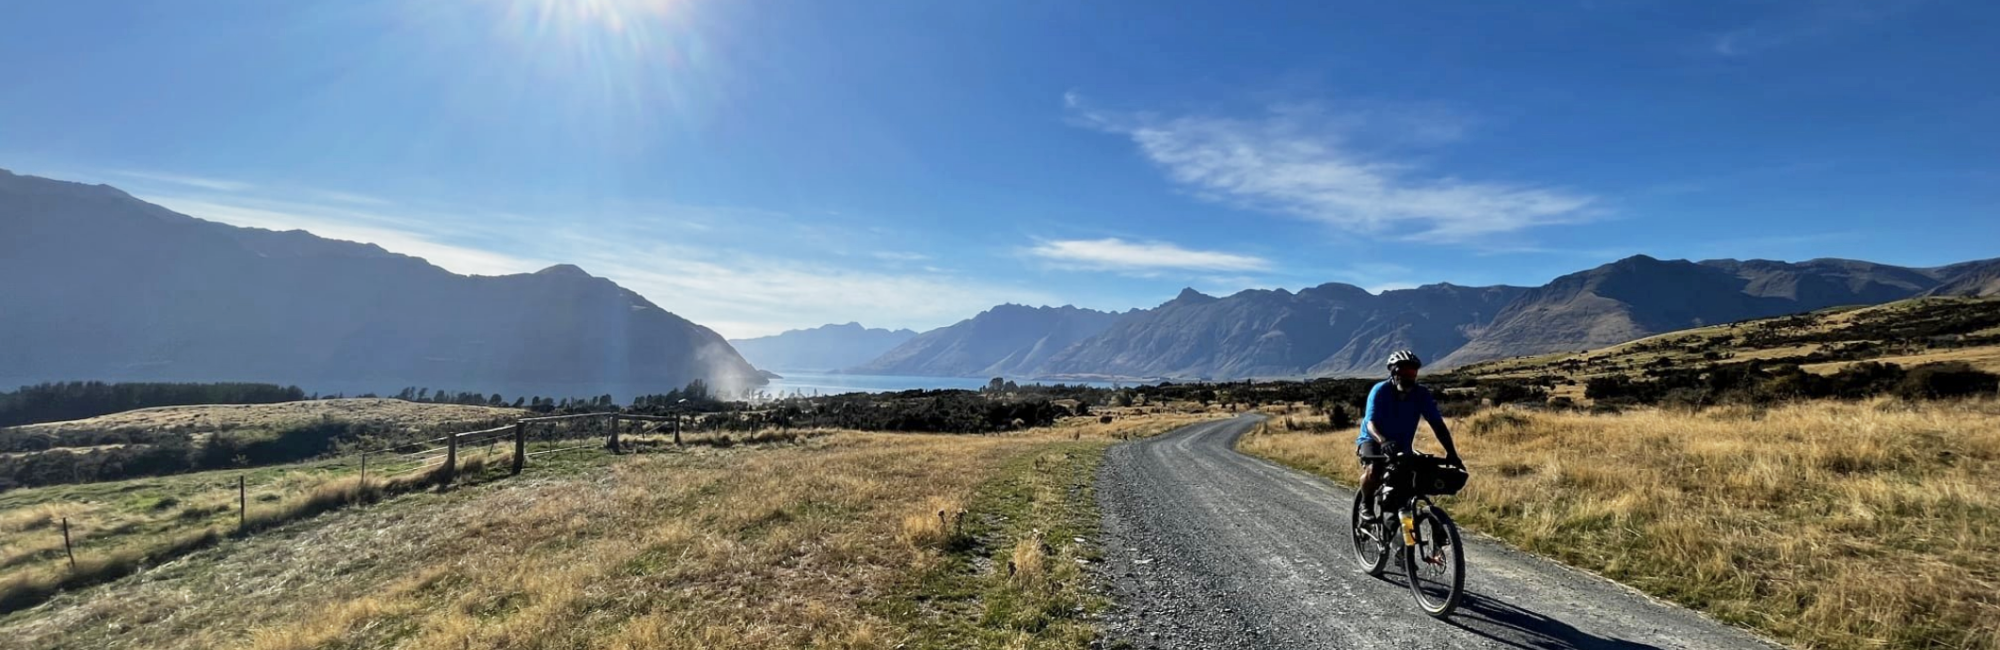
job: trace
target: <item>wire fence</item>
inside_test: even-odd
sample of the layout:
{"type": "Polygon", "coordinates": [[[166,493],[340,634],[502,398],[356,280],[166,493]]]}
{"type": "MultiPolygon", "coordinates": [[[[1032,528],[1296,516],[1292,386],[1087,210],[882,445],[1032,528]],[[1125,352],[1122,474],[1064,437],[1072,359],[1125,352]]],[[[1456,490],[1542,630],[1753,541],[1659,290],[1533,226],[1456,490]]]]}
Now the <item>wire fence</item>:
{"type": "Polygon", "coordinates": [[[224,482],[206,478],[193,490],[164,488],[149,512],[94,510],[50,512],[47,538],[33,543],[45,547],[29,556],[53,563],[7,560],[0,568],[0,615],[36,605],[62,590],[106,581],[207,546],[227,537],[243,536],[290,521],[416,489],[441,488],[521,473],[533,463],[546,463],[598,452],[624,453],[632,450],[620,440],[621,434],[672,431],[678,445],[684,418],[601,413],[519,418],[508,424],[365,449],[333,457],[275,468],[245,469],[224,482]],[[148,534],[132,534],[143,526],[148,534]]]}

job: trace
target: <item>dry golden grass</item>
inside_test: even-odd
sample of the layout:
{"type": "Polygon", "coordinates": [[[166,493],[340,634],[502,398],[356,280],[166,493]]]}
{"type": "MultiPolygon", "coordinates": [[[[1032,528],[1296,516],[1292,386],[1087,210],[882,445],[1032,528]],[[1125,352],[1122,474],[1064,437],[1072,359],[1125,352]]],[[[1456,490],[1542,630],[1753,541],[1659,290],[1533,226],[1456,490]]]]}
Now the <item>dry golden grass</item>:
{"type": "MultiPolygon", "coordinates": [[[[55,597],[48,605],[0,619],[0,638],[34,648],[505,648],[845,648],[940,647],[924,629],[967,624],[964,610],[941,605],[924,591],[1008,581],[1004,567],[975,559],[989,545],[1010,556],[1017,542],[1010,522],[1035,522],[1076,509],[1075,485],[1045,484],[1044,474],[1088,481],[1083,464],[1117,435],[1112,429],[1050,429],[996,436],[949,436],[844,432],[788,444],[645,454],[562,472],[541,471],[446,493],[421,492],[227,541],[131,580],[55,597]],[[1068,471],[1035,472],[1044,460],[1039,451],[1070,463],[1068,471]]],[[[989,624],[1018,647],[1075,647],[1079,628],[1046,622],[1043,597],[989,624]],[[1041,626],[1007,626],[1016,617],[1041,626]]],[[[1077,597],[1082,587],[1078,547],[1065,537],[1049,554],[1033,593],[1077,597]]],[[[1012,587],[987,594],[1026,599],[1027,587],[1012,587]]],[[[1125,426],[1153,426],[1147,418],[1130,418],[1125,426]]]]}
{"type": "Polygon", "coordinates": [[[1231,415],[1220,406],[1204,407],[1190,403],[1180,403],[1169,407],[1112,407],[1095,409],[1092,416],[1065,418],[1045,430],[1054,436],[1075,439],[1094,439],[1107,440],[1152,437],[1185,425],[1231,415]],[[1112,417],[1112,422],[1104,423],[1100,419],[1107,415],[1112,417]]]}
{"type": "MultiPolygon", "coordinates": [[[[1908,367],[1929,363],[1956,362],[1964,362],[1977,369],[1993,372],[2000,372],[2000,347],[1987,346],[1963,348],[1934,350],[1914,355],[1901,355],[1880,357],[1872,360],[1885,363],[1892,363],[1908,367]]],[[[1802,370],[1822,374],[1831,374],[1857,362],[1843,361],[1802,365],[1802,370]]]]}
{"type": "Polygon", "coordinates": [[[342,422],[382,423],[413,428],[428,428],[450,424],[519,416],[527,412],[518,409],[448,404],[419,403],[387,398],[354,398],[243,405],[201,405],[146,408],[72,421],[18,426],[13,431],[58,434],[70,431],[132,430],[205,432],[244,429],[277,429],[329,419],[342,422]]]}
{"type": "MultiPolygon", "coordinates": [[[[1716,408],[1697,413],[1652,411],[1599,415],[1492,410],[1453,424],[1459,447],[1475,473],[1472,483],[1446,506],[1469,527],[1809,648],[2000,648],[2000,421],[2000,401],[1916,404],[1884,400],[1864,403],[1804,403],[1772,408],[1716,408]]],[[[1272,427],[1241,444],[1248,451],[1351,483],[1356,472],[1351,441],[1345,437],[1289,434],[1272,427]]]]}

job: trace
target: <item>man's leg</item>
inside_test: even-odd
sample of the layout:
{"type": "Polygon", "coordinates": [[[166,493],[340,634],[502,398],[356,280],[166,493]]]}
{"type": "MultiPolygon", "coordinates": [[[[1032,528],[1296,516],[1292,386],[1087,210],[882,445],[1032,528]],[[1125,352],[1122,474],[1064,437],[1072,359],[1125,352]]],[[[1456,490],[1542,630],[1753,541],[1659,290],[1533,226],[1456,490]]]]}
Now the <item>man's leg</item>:
{"type": "Polygon", "coordinates": [[[1357,447],[1357,454],[1363,469],[1360,481],[1363,507],[1362,511],[1365,518],[1372,519],[1376,516],[1377,491],[1381,479],[1378,459],[1381,455],[1379,446],[1372,438],[1360,443],[1357,447]]]}
{"type": "Polygon", "coordinates": [[[1376,463],[1364,461],[1362,475],[1360,481],[1360,489],[1363,496],[1363,516],[1367,519],[1372,519],[1376,517],[1377,490],[1379,485],[1379,465],[1376,463]]]}

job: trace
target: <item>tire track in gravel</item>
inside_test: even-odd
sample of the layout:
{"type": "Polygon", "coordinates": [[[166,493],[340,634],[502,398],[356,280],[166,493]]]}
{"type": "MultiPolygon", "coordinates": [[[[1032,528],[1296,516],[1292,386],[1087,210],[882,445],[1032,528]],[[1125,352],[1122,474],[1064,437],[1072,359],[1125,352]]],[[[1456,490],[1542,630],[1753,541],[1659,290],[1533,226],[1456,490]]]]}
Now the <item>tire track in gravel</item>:
{"type": "Polygon", "coordinates": [[[1433,620],[1417,609],[1397,567],[1379,580],[1356,569],[1347,537],[1351,492],[1327,481],[1235,452],[1234,441],[1258,423],[1259,416],[1196,424],[1110,449],[1099,473],[1097,494],[1104,517],[1105,576],[1118,604],[1107,621],[1109,645],[1142,648],[1509,648],[1519,650],[1770,650],[1775,644],[1590,574],[1520,552],[1479,536],[1468,536],[1466,598],[1450,622],[1433,620]]]}

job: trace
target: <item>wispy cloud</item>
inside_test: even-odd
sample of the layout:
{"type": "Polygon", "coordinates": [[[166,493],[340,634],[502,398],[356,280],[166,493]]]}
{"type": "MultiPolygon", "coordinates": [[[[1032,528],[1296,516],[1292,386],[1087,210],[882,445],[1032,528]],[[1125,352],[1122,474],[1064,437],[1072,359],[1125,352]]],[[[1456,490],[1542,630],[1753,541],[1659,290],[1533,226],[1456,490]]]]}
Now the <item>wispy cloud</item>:
{"type": "Polygon", "coordinates": [[[1262,271],[1271,267],[1269,261],[1260,257],[1225,252],[1194,250],[1163,242],[1130,242],[1116,237],[1092,240],[1066,240],[1044,241],[1028,249],[1030,255],[1055,262],[1067,268],[1092,270],[1141,271],[1166,270],[1217,271],[1262,271]]]}
{"type": "Polygon", "coordinates": [[[879,251],[871,253],[871,256],[881,260],[892,262],[919,262],[928,261],[934,259],[931,255],[921,253],[900,251],[879,251]]]}
{"type": "MultiPolygon", "coordinates": [[[[1433,241],[1465,242],[1492,234],[1593,219],[1596,197],[1564,189],[1529,184],[1471,180],[1426,171],[1414,163],[1353,144],[1355,120],[1313,107],[1285,106],[1249,119],[1193,115],[1170,117],[1141,113],[1126,114],[1094,110],[1072,96],[1065,98],[1078,124],[1129,137],[1144,156],[1161,168],[1169,178],[1204,198],[1249,209],[1296,216],[1328,224],[1349,232],[1397,238],[1421,238],[1433,241]]],[[[1442,125],[1430,130],[1412,129],[1407,138],[1440,142],[1456,139],[1461,127],[1442,125]]]]}
{"type": "Polygon", "coordinates": [[[825,263],[762,256],[738,250],[719,250],[625,240],[608,242],[582,237],[571,259],[591,272],[608,277],[674,311],[735,338],[773,334],[788,329],[859,320],[871,326],[928,328],[948,324],[1000,303],[1049,304],[1058,300],[1039,290],[969,278],[941,269],[919,273],[891,273],[862,270],[825,263]]]}
{"type": "Polygon", "coordinates": [[[1926,4],[1927,0],[1831,0],[1819,2],[1776,5],[1787,11],[1753,24],[1707,35],[1707,50],[1714,55],[1726,58],[1739,58],[1803,42],[1831,37],[1888,21],[1926,4]]]}
{"type": "MultiPolygon", "coordinates": [[[[287,192],[284,199],[247,191],[223,192],[177,182],[133,192],[141,198],[192,216],[242,226],[281,230],[303,229],[327,238],[376,244],[392,252],[413,255],[456,273],[490,275],[530,272],[559,262],[575,264],[643,295],[660,306],[731,337],[755,336],[828,323],[863,320],[871,326],[927,328],[950,323],[1002,302],[1049,304],[1059,300],[1041,290],[971,278],[934,265],[920,270],[874,271],[721,245],[686,243],[689,222],[728,223],[753,213],[770,219],[770,214],[739,209],[674,206],[596,223],[501,214],[468,206],[432,206],[420,209],[396,200],[357,201],[314,191],[287,192]]],[[[888,256],[918,262],[915,252],[888,256]]]]}
{"type": "Polygon", "coordinates": [[[239,192],[255,189],[255,184],[233,180],[148,171],[124,170],[116,170],[108,173],[115,176],[177,185],[214,191],[229,192],[239,192]]]}

